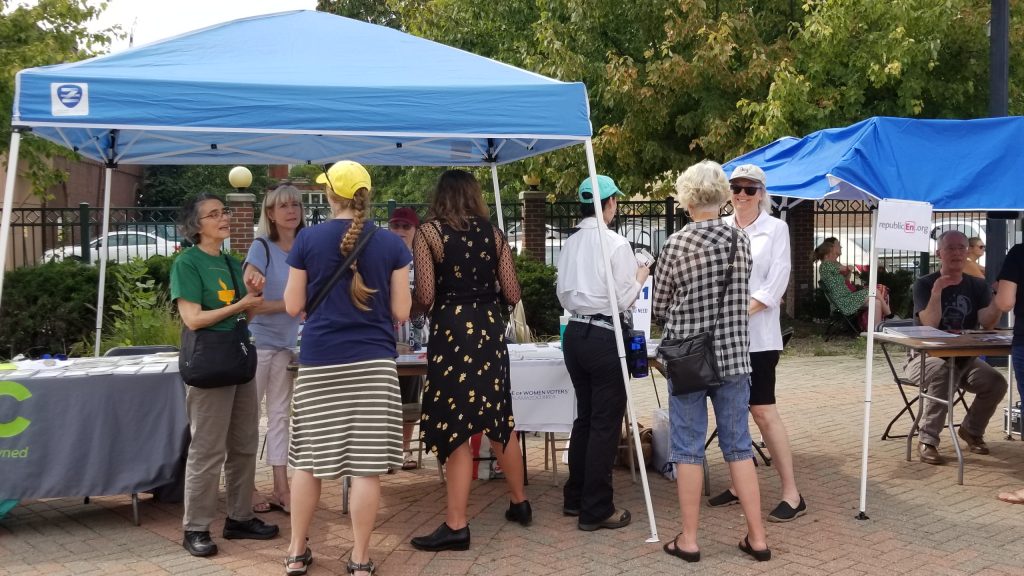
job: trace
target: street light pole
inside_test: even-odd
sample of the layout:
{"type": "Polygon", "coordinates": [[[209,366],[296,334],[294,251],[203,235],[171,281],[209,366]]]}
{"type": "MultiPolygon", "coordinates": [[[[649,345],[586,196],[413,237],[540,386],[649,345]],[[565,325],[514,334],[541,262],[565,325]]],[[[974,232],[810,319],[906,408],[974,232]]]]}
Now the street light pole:
{"type": "MultiPolygon", "coordinates": [[[[990,76],[989,113],[990,117],[1002,117],[1008,115],[1009,53],[1009,27],[1010,21],[1009,0],[991,0],[990,41],[990,76]]],[[[986,279],[990,285],[995,282],[1002,267],[1007,250],[1006,219],[988,217],[986,229],[986,279]]]]}

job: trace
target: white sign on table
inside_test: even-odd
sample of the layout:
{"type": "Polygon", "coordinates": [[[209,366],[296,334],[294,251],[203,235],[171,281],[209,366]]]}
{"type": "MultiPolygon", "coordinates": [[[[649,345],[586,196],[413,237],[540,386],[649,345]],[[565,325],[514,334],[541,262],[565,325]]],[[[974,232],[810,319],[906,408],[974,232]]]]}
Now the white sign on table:
{"type": "Polygon", "coordinates": [[[925,252],[930,251],[930,233],[932,217],[932,204],[924,202],[882,199],[879,203],[877,216],[876,243],[877,248],[925,252]]]}
{"type": "Polygon", "coordinates": [[[648,277],[643,286],[637,299],[631,308],[633,329],[643,331],[647,339],[651,338],[652,307],[653,285],[653,277],[648,277]]]}

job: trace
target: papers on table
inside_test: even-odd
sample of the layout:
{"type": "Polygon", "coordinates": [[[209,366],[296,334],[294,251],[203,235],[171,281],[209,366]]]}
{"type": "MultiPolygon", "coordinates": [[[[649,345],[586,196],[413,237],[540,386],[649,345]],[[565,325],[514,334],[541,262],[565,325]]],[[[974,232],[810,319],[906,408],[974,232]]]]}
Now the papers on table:
{"type": "Polygon", "coordinates": [[[902,327],[887,327],[883,329],[883,333],[900,337],[915,338],[919,339],[928,338],[954,338],[959,335],[940,330],[929,326],[906,326],[902,327]]]}
{"type": "Polygon", "coordinates": [[[177,361],[177,356],[159,355],[149,355],[147,356],[119,357],[103,357],[75,358],[64,361],[47,360],[21,361],[17,363],[17,370],[2,373],[4,379],[27,378],[66,378],[86,376],[117,375],[129,375],[143,373],[161,373],[166,370],[168,363],[177,361]]]}
{"type": "Polygon", "coordinates": [[[555,342],[551,343],[545,343],[510,344],[508,347],[510,358],[514,360],[562,360],[563,356],[559,343],[555,342]]]}

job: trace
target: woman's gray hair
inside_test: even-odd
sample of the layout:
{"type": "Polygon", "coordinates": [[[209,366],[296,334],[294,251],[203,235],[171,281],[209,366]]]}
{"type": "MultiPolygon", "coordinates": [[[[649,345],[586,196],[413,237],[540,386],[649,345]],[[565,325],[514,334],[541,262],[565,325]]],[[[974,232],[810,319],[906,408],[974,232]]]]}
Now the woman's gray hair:
{"type": "Polygon", "coordinates": [[[199,205],[203,202],[209,200],[217,200],[223,203],[225,201],[219,196],[209,192],[201,192],[187,199],[181,210],[178,223],[182,235],[187,239],[194,244],[198,244],[201,226],[199,210],[199,205]]]}
{"type": "Polygon", "coordinates": [[[730,199],[730,191],[729,182],[720,164],[709,160],[704,160],[689,167],[676,181],[677,201],[685,207],[707,210],[719,210],[724,203],[730,199]]]}
{"type": "MultiPolygon", "coordinates": [[[[268,210],[285,201],[299,201],[301,206],[302,200],[302,194],[299,189],[289,184],[284,184],[265,194],[263,201],[256,233],[257,237],[264,236],[268,238],[272,241],[277,241],[279,238],[276,223],[270,221],[268,210]]],[[[298,227],[297,226],[296,233],[305,226],[305,217],[304,210],[302,210],[298,227]]]]}
{"type": "Polygon", "coordinates": [[[763,184],[762,187],[762,195],[759,201],[759,211],[768,213],[770,215],[772,212],[772,203],[771,198],[763,184]]]}

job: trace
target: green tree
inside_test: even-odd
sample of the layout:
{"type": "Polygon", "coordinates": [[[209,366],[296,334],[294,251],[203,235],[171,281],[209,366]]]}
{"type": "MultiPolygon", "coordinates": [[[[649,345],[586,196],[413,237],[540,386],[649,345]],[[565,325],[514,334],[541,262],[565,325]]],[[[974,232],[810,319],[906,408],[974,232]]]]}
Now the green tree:
{"type": "Polygon", "coordinates": [[[402,22],[400,13],[393,9],[386,0],[318,0],[316,10],[322,11],[397,29],[402,29],[402,22]]]}
{"type": "MultiPolygon", "coordinates": [[[[30,6],[18,5],[10,10],[10,1],[0,0],[0,147],[3,157],[7,156],[12,128],[10,112],[13,106],[15,76],[20,69],[80,60],[105,52],[112,38],[119,38],[122,34],[116,26],[97,32],[88,31],[86,24],[96,18],[107,6],[106,2],[95,3],[82,0],[39,0],[30,6]]],[[[70,150],[29,135],[22,140],[19,157],[24,161],[23,175],[32,183],[33,193],[45,198],[47,189],[66,180],[67,173],[52,168],[47,159],[57,156],[74,158],[75,154],[70,150]]]]}
{"type": "MultiPolygon", "coordinates": [[[[180,206],[186,197],[201,192],[211,192],[223,195],[236,191],[229,185],[228,174],[233,166],[220,165],[198,166],[191,165],[185,166],[170,165],[147,167],[137,201],[139,206],[180,206]]],[[[274,182],[269,178],[267,166],[257,165],[248,166],[253,175],[253,181],[247,191],[255,194],[259,197],[274,182]]]]}

